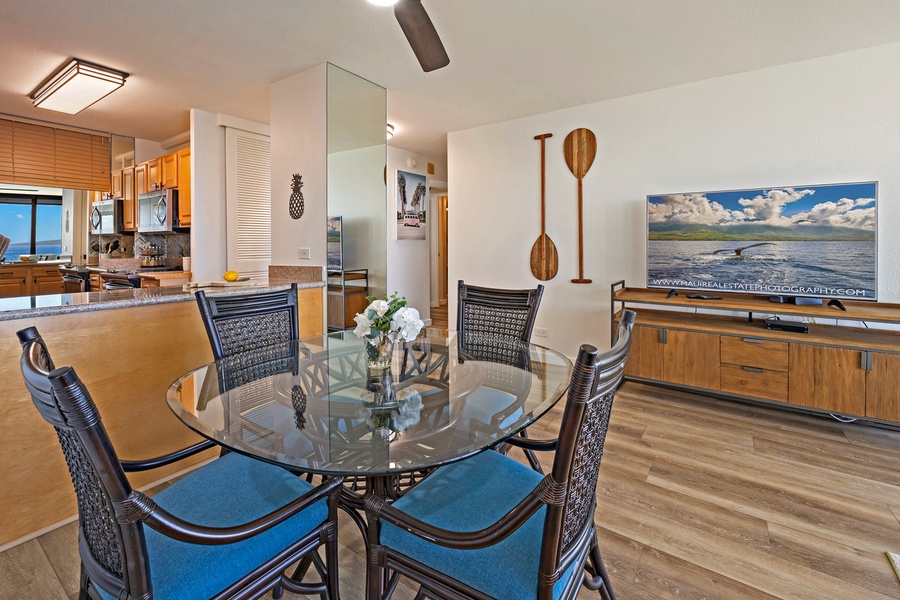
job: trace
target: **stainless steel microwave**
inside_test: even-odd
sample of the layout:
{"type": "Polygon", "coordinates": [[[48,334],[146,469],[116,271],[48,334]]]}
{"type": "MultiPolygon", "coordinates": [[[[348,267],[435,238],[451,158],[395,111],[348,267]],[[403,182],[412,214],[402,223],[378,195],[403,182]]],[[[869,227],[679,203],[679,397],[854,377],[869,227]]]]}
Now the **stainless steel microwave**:
{"type": "Polygon", "coordinates": [[[169,189],[151,191],[138,196],[138,232],[157,233],[174,233],[176,225],[174,218],[176,212],[177,190],[169,189]]]}
{"type": "Polygon", "coordinates": [[[118,234],[122,229],[122,213],[121,209],[122,203],[121,199],[109,199],[93,202],[90,216],[91,234],[118,234]]]}

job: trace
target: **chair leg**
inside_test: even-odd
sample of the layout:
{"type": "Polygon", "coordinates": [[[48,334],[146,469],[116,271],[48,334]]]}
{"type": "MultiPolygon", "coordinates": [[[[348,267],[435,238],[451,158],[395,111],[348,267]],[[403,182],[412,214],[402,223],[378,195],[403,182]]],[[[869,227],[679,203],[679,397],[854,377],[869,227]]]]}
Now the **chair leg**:
{"type": "Polygon", "coordinates": [[[88,576],[83,564],[82,563],[80,570],[80,584],[78,600],[89,600],[90,597],[88,592],[89,580],[88,576]]]}
{"type": "Polygon", "coordinates": [[[601,581],[598,590],[602,600],[617,600],[612,588],[611,583],[602,558],[596,538],[594,537],[591,548],[589,558],[592,565],[594,574],[598,576],[601,581]]]}
{"type": "MultiPolygon", "coordinates": [[[[529,449],[525,449],[524,452],[529,463],[533,470],[539,473],[544,474],[541,466],[534,451],[529,449]]],[[[519,434],[521,438],[528,439],[527,430],[522,430],[519,434]]]]}
{"type": "Polygon", "coordinates": [[[279,584],[272,589],[272,596],[274,600],[276,600],[280,599],[283,595],[284,590],[282,586],[279,584]]]}

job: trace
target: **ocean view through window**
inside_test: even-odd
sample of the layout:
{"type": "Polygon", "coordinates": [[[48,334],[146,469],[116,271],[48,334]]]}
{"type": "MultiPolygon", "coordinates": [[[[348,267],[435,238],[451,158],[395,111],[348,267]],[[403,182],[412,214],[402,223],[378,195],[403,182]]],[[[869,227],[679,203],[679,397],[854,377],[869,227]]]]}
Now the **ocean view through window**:
{"type": "Polygon", "coordinates": [[[12,194],[0,194],[0,232],[11,239],[10,244],[3,258],[8,261],[17,261],[22,254],[53,254],[58,255],[61,251],[62,213],[62,197],[12,194]]]}

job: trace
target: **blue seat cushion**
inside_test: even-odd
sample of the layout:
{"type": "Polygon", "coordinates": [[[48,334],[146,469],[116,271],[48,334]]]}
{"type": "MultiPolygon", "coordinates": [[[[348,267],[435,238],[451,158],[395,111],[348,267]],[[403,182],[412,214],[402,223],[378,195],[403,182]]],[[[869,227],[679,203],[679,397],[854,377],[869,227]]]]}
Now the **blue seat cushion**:
{"type": "MultiPolygon", "coordinates": [[[[488,451],[439,469],[394,503],[393,507],[434,526],[453,531],[477,531],[494,523],[512,508],[542,480],[542,475],[506,456],[488,451]]],[[[419,538],[383,520],[380,536],[381,544],[435,569],[495,598],[502,600],[526,600],[537,598],[538,572],[546,508],[542,507],[514,533],[496,545],[476,550],[449,549],[419,538]]],[[[556,584],[553,597],[557,599],[575,570],[573,563],[556,584]]]]}
{"type": "MultiPolygon", "coordinates": [[[[305,535],[327,518],[327,501],[322,500],[277,526],[248,540],[226,545],[202,545],[180,542],[144,526],[154,598],[183,600],[208,599],[268,560],[305,535]]],[[[173,515],[196,524],[217,527],[238,525],[258,518],[290,502],[313,488],[311,484],[278,467],[234,453],[230,453],[198,469],[154,496],[154,501],[173,515]]],[[[103,598],[114,600],[113,596],[101,591],[103,598]]]]}

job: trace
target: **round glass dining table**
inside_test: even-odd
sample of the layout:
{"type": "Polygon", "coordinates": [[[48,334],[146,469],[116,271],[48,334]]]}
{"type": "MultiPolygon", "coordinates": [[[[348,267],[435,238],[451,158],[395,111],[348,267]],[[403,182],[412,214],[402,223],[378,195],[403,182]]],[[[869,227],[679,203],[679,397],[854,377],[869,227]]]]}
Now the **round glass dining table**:
{"type": "Polygon", "coordinates": [[[389,370],[367,369],[364,342],[347,331],[249,350],[195,369],[171,384],[166,401],[179,419],[196,432],[230,450],[304,472],[328,476],[377,477],[408,473],[439,466],[469,456],[517,434],[549,411],[563,395],[571,377],[572,363],[558,352],[533,344],[497,339],[489,334],[466,334],[426,328],[415,341],[396,343],[389,370]]]}

